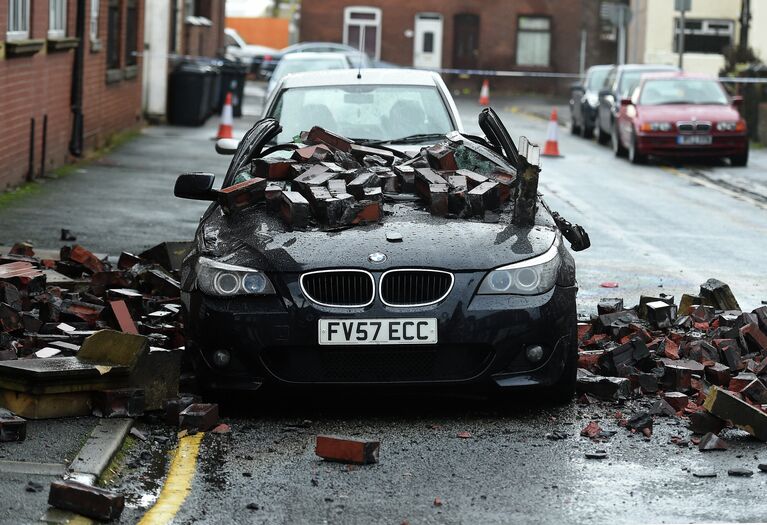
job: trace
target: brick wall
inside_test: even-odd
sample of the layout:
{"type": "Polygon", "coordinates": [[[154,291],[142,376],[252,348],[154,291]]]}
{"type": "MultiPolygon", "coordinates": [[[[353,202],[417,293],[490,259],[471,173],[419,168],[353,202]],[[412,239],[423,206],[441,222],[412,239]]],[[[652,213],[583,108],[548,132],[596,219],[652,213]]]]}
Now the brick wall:
{"type": "MultiPolygon", "coordinates": [[[[407,0],[302,0],[300,34],[303,41],[342,41],[344,7],[354,5],[378,7],[382,10],[381,60],[407,66],[412,65],[413,55],[413,39],[406,36],[405,31],[414,29],[414,18],[417,13],[435,12],[443,15],[443,49],[442,68],[453,67],[454,15],[463,13],[479,15],[480,23],[478,68],[498,70],[537,70],[578,73],[581,30],[586,29],[590,43],[598,42],[598,12],[599,0],[447,0],[421,0],[414,2],[407,0]],[[516,66],[516,40],[518,18],[522,15],[542,15],[551,17],[551,42],[550,67],[533,69],[529,66],[516,66]]],[[[554,91],[570,83],[527,79],[494,79],[495,83],[522,90],[527,89],[554,91]]],[[[587,65],[606,61],[601,44],[588,46],[587,65]]]]}
{"type": "MultiPolygon", "coordinates": [[[[60,166],[73,158],[68,151],[72,122],[70,103],[74,56],[75,50],[47,51],[45,47],[33,56],[8,57],[5,31],[8,23],[8,1],[4,0],[0,4],[0,120],[4,139],[0,143],[0,191],[24,182],[27,177],[30,146],[30,119],[35,118],[34,155],[34,177],[40,174],[43,116],[48,115],[46,171],[60,166]]],[[[136,67],[128,67],[126,63],[124,37],[126,33],[128,0],[118,0],[121,13],[120,79],[113,73],[113,81],[108,83],[106,60],[108,0],[101,0],[100,6],[99,29],[100,51],[90,41],[87,29],[90,23],[90,2],[86,1],[86,27],[83,83],[84,145],[87,150],[102,146],[112,134],[134,127],[140,122],[141,106],[141,58],[138,56],[136,67]]],[[[48,2],[41,0],[31,0],[30,39],[46,39],[48,27],[48,2]]],[[[67,0],[67,37],[75,36],[77,0],[67,0]]],[[[137,12],[137,48],[140,53],[143,46],[143,0],[136,0],[137,12]]]]}

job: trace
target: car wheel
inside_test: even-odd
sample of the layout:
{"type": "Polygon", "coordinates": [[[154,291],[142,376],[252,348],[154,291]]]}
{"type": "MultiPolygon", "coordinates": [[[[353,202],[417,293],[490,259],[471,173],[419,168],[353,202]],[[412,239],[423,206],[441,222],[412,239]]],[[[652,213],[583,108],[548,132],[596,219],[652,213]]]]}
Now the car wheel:
{"type": "Polygon", "coordinates": [[[590,127],[585,124],[581,127],[581,137],[585,139],[589,139],[593,137],[594,133],[594,128],[590,127]]]}
{"type": "Polygon", "coordinates": [[[624,157],[627,152],[626,148],[621,144],[618,128],[617,122],[613,127],[611,134],[611,146],[616,157],[624,157]]]}
{"type": "Polygon", "coordinates": [[[632,135],[629,146],[628,151],[628,157],[631,163],[639,165],[647,162],[647,156],[638,152],[636,142],[636,135],[632,133],[632,135]]]}
{"type": "Polygon", "coordinates": [[[574,117],[572,117],[571,120],[571,126],[570,130],[572,135],[579,135],[581,132],[581,126],[578,126],[574,117]]]}
{"type": "Polygon", "coordinates": [[[749,154],[749,149],[747,145],[746,150],[743,154],[737,155],[730,157],[731,165],[734,167],[743,167],[747,166],[749,154]]]}
{"type": "Polygon", "coordinates": [[[610,140],[610,136],[603,131],[600,124],[595,125],[595,133],[596,139],[599,144],[604,145],[610,140]]]}

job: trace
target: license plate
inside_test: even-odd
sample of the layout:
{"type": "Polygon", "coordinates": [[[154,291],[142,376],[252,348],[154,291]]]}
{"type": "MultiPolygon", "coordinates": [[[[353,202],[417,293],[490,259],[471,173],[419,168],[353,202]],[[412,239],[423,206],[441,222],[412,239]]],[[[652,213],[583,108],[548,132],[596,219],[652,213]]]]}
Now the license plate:
{"type": "Polygon", "coordinates": [[[680,145],[710,145],[712,142],[712,137],[709,135],[678,135],[677,138],[677,143],[680,145]]]}
{"type": "Polygon", "coordinates": [[[320,345],[369,345],[392,344],[402,345],[411,344],[434,344],[438,343],[437,332],[437,318],[417,318],[411,319],[399,318],[397,319],[320,319],[318,327],[320,345]]]}

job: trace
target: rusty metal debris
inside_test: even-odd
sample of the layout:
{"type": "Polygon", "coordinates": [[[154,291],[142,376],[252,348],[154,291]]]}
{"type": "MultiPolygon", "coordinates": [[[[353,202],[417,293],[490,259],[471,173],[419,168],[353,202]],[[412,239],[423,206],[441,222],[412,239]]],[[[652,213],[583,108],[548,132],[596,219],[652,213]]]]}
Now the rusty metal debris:
{"type": "Polygon", "coordinates": [[[685,294],[677,307],[673,297],[662,294],[658,297],[643,296],[636,307],[625,309],[621,298],[600,299],[597,315],[579,326],[579,369],[577,385],[578,392],[612,400],[648,396],[658,399],[649,414],[634,414],[627,421],[627,427],[636,431],[651,429],[653,416],[674,415],[689,418],[690,429],[697,434],[705,434],[699,445],[701,450],[719,449],[723,446],[717,435],[728,423],[740,428],[763,441],[767,441],[767,327],[767,305],[750,312],[741,312],[729,286],[715,279],[708,279],[697,295],[685,294]]]}

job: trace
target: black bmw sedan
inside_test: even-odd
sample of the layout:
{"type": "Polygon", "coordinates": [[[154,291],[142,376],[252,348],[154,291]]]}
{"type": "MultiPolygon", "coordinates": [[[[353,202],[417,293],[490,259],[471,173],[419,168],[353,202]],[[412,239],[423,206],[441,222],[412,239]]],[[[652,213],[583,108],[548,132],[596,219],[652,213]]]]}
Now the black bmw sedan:
{"type": "MultiPolygon", "coordinates": [[[[277,153],[280,147],[262,150],[280,129],[266,120],[256,124],[239,145],[221,190],[213,190],[212,174],[181,174],[174,190],[179,197],[215,200],[199,222],[194,247],[182,266],[182,299],[186,311],[187,347],[199,378],[208,389],[256,389],[267,386],[294,387],[344,386],[427,387],[470,387],[492,393],[524,388],[544,388],[555,400],[569,400],[574,392],[577,360],[575,263],[568,249],[563,245],[563,220],[538,198],[533,224],[517,227],[510,219],[509,203],[477,219],[430,213],[418,196],[383,191],[378,218],[339,228],[286,223],[286,203],[301,197],[286,196],[281,213],[269,205],[269,198],[233,213],[216,195],[240,183],[243,173],[277,153]]],[[[499,142],[477,138],[513,172],[514,160],[499,142]]],[[[283,192],[294,194],[299,178],[280,187],[283,192]]],[[[378,189],[364,191],[372,200],[378,189]]]]}

